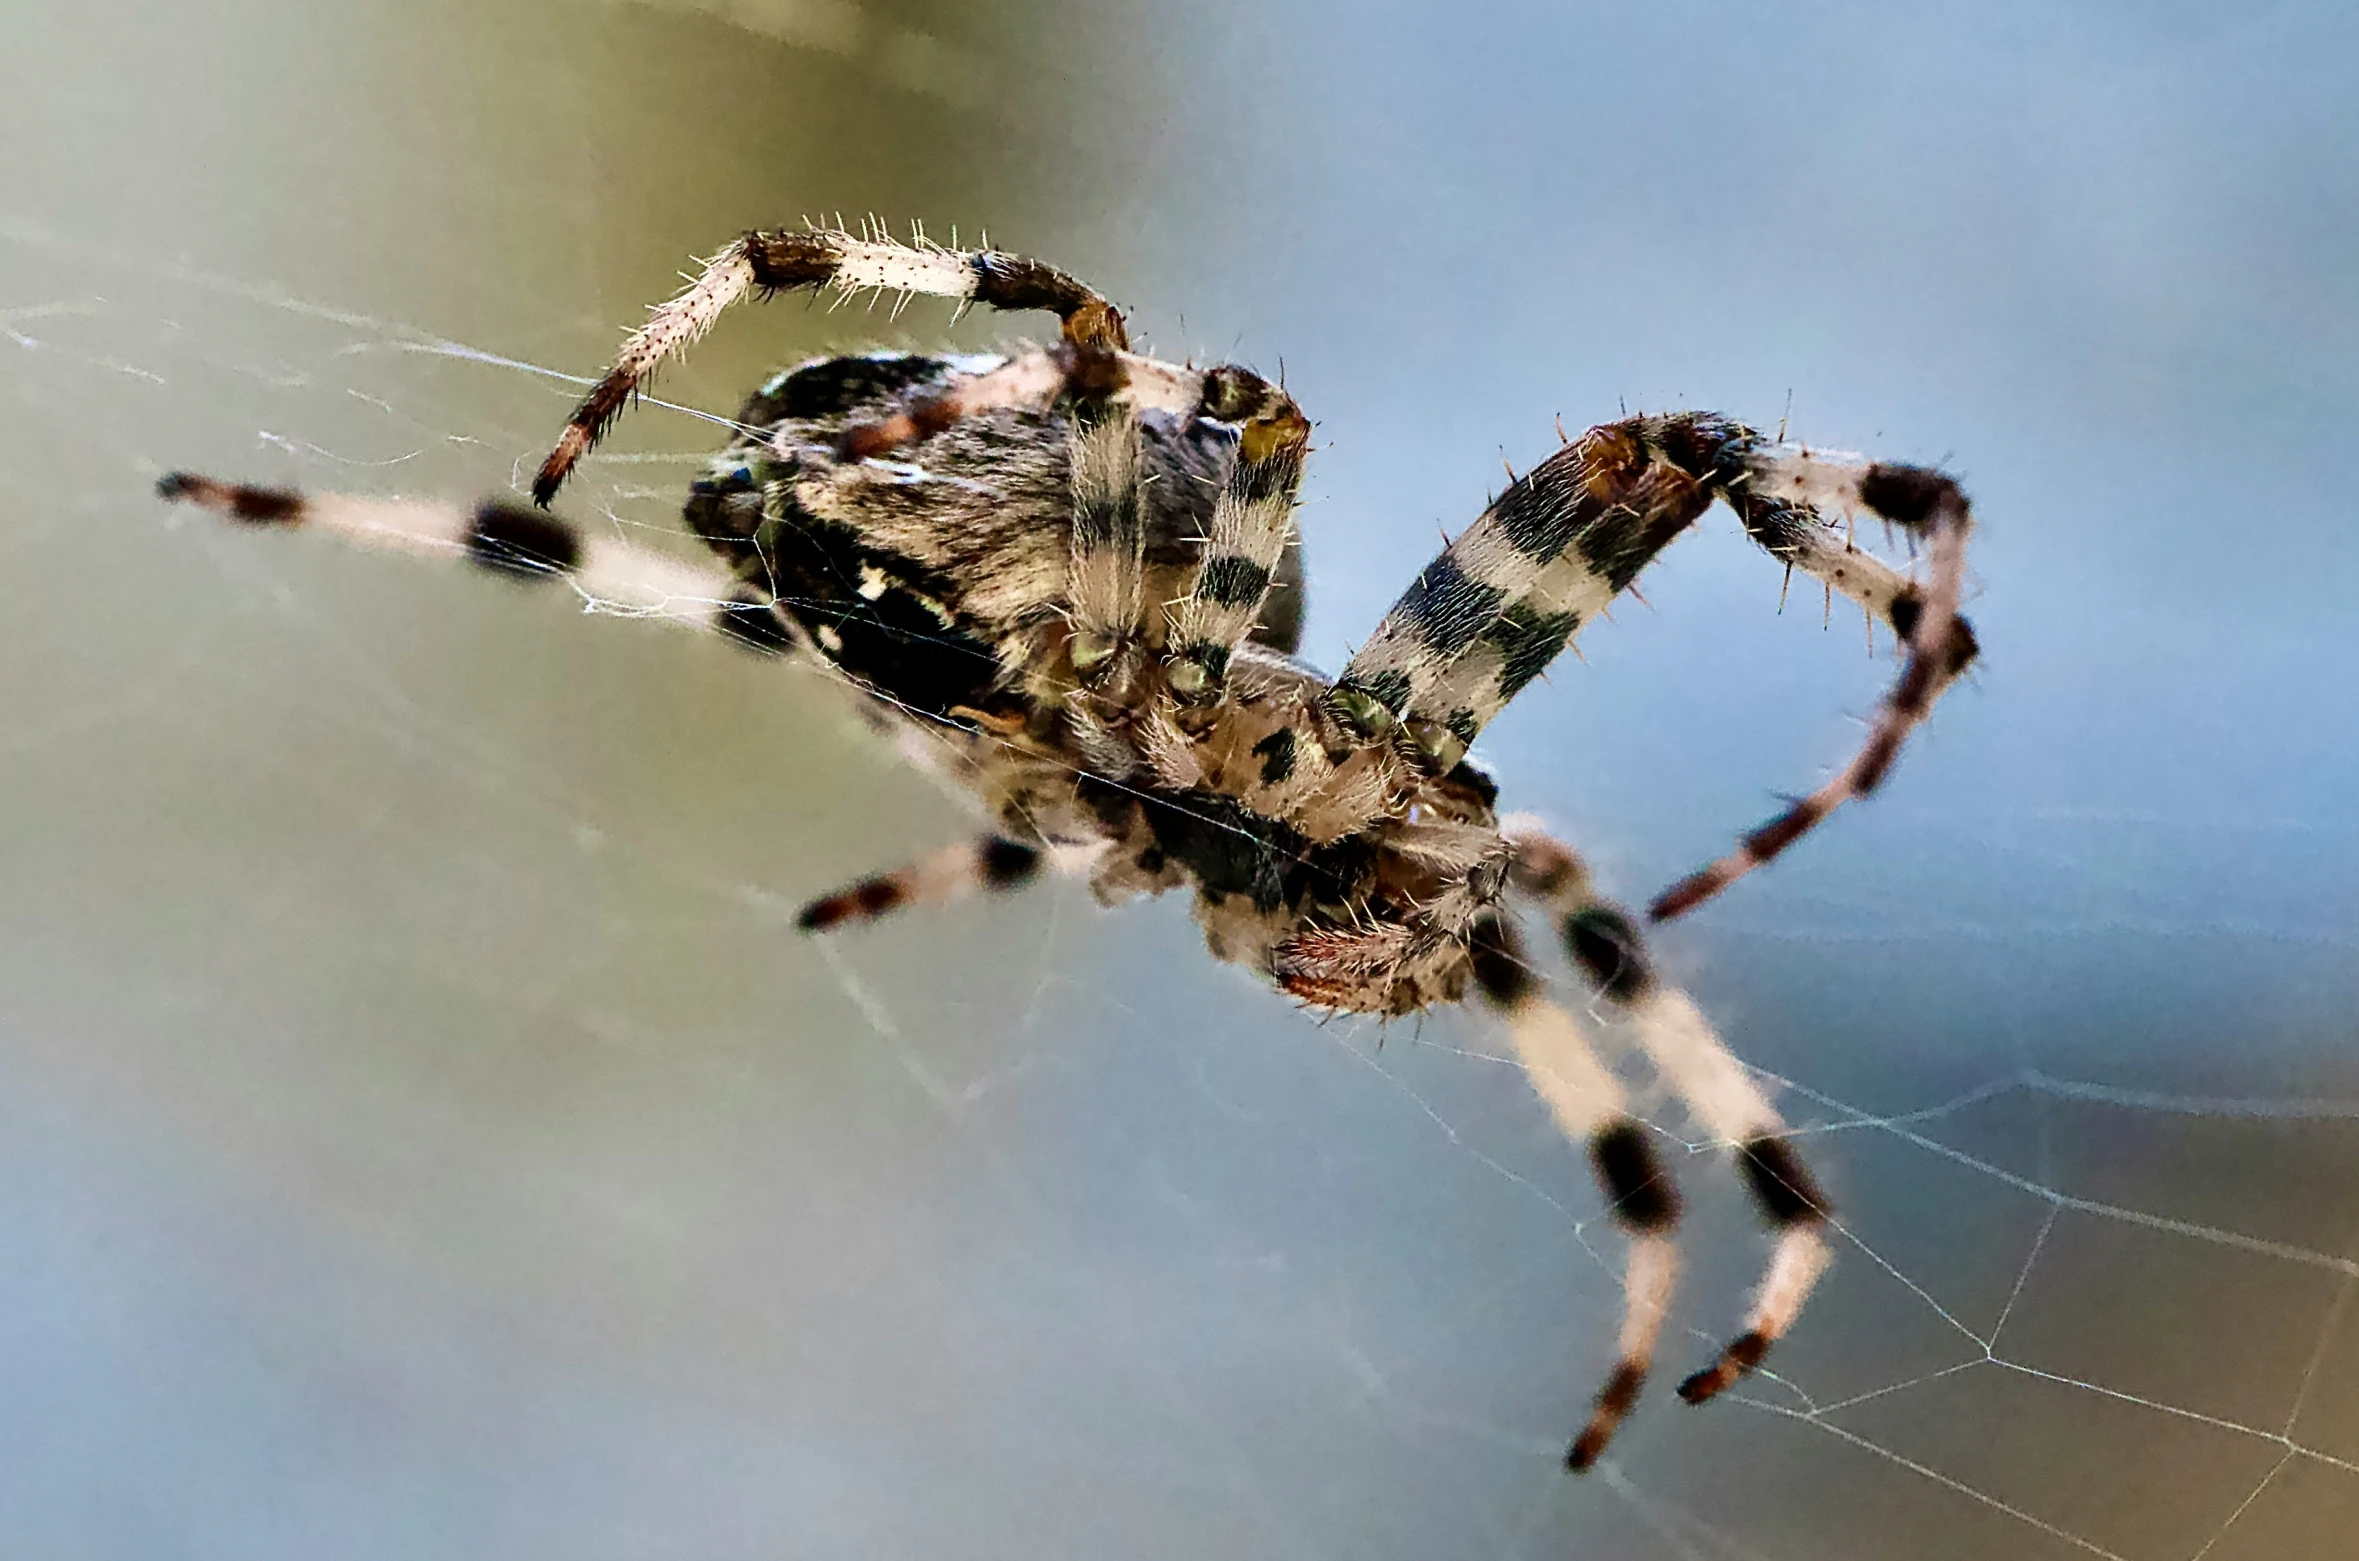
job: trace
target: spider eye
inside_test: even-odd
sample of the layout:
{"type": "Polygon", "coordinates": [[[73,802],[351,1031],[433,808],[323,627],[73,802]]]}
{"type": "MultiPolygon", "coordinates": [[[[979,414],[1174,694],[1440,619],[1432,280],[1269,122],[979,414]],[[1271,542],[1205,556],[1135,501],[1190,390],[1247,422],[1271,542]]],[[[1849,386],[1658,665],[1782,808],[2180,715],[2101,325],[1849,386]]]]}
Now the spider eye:
{"type": "Polygon", "coordinates": [[[1179,659],[1171,663],[1168,672],[1168,682],[1174,692],[1185,698],[1203,693],[1209,684],[1209,673],[1201,663],[1192,659],[1179,659]]]}
{"type": "Polygon", "coordinates": [[[1103,665],[1115,652],[1118,643],[1112,636],[1085,631],[1073,634],[1070,645],[1070,658],[1076,674],[1085,677],[1103,665]]]}

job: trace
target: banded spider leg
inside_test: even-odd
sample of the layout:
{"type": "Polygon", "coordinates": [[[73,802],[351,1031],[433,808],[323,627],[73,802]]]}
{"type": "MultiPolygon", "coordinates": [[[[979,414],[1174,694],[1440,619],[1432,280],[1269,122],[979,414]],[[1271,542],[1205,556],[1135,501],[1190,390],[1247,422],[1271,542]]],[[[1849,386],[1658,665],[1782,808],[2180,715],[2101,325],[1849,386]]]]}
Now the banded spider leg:
{"type": "Polygon", "coordinates": [[[658,367],[702,338],[727,308],[747,294],[834,287],[845,294],[868,290],[936,296],[1013,311],[1044,310],[1059,316],[1067,343],[1119,350],[1128,346],[1121,312],[1087,284],[1040,262],[987,250],[955,250],[924,243],[898,244],[881,235],[863,239],[838,230],[779,230],[748,233],[712,257],[685,290],[652,310],[648,321],[627,339],[614,365],[584,397],[533,480],[534,503],[546,507],[583,456],[590,451],[658,367]]]}
{"type": "Polygon", "coordinates": [[[1682,1380],[1678,1395],[1691,1404],[1705,1403],[1759,1365],[1773,1343],[1789,1330],[1830,1257],[1823,1233],[1830,1205],[1786,1137],[1782,1118],[1686,993],[1659,979],[1632,918],[1597,895],[1576,852],[1545,834],[1515,832],[1511,882],[1555,913],[1568,954],[1607,1005],[1622,1016],[1652,1067],[1714,1139],[1732,1148],[1757,1208],[1778,1237],[1743,1330],[1709,1366],[1682,1380]]]}
{"type": "Polygon", "coordinates": [[[1571,1012],[1545,996],[1542,983],[1531,971],[1510,922],[1500,915],[1477,923],[1473,944],[1475,984],[1488,1003],[1502,1015],[1526,1076],[1568,1139],[1586,1145],[1610,1216],[1629,1240],[1624,1272],[1624,1305],[1615,1366],[1594,1402],[1591,1418],[1569,1445],[1564,1462],[1575,1472],[1595,1463],[1642,1391],[1676,1282],[1678,1255],[1674,1233],[1682,1205],[1675,1183],[1655,1152],[1648,1129],[1630,1113],[1621,1083],[1601,1061],[1571,1012]]]}
{"type": "Polygon", "coordinates": [[[161,497],[192,503],[248,525],[318,529],[365,548],[462,561],[521,582],[566,583],[599,611],[655,619],[722,635],[763,654],[780,654],[801,645],[801,631],[770,596],[728,569],[634,546],[520,504],[494,498],[470,507],[439,501],[303,493],[223,482],[193,473],[174,472],[157,484],[161,497]]]}
{"type": "Polygon", "coordinates": [[[1751,537],[1779,560],[1809,572],[1890,620],[1909,650],[1860,751],[1838,776],[1746,837],[1737,850],[1682,880],[1651,902],[1653,920],[1680,915],[1779,853],[1845,801],[1873,790],[1941,692],[1974,655],[1974,637],[1956,612],[1971,514],[1958,484],[1937,471],[1772,443],[1743,425],[1707,413],[1632,418],[1592,429],[1516,480],[1421,573],[1345,669],[1330,700],[1339,716],[1370,737],[1397,729],[1437,772],[1455,764],[1480,731],[1717,498],[1737,506],[1751,537]],[[1926,540],[1931,565],[1919,586],[1844,543],[1826,519],[1827,513],[1877,515],[1926,540]]]}

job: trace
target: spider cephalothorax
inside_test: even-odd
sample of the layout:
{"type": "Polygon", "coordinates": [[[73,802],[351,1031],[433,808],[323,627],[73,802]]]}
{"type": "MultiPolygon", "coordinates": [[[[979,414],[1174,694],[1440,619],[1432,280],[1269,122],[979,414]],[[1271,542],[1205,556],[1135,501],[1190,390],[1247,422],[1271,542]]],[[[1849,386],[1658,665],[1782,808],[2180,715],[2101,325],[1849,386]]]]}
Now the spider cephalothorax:
{"type": "Polygon", "coordinates": [[[1882,779],[1907,734],[1976,651],[1956,607],[1970,513],[1959,487],[1940,472],[1794,446],[1709,413],[1627,417],[1570,440],[1511,485],[1425,569],[1335,680],[1295,660],[1302,585],[1292,517],[1311,425],[1285,391],[1240,366],[1197,370],[1130,353],[1121,314],[1092,289],[1039,262],[826,230],[749,234],[637,331],[576,413],[533,484],[543,507],[653,371],[748,291],[875,288],[1057,313],[1063,340],[1003,357],[860,356],[825,359],[775,377],[752,397],[684,512],[719,567],[660,557],[503,499],[476,506],[300,495],[173,473],[161,489],[255,523],[320,525],[367,543],[458,555],[512,576],[566,581],[601,606],[712,628],[764,653],[800,655],[838,675],[909,753],[963,783],[990,832],[809,905],[806,930],[1030,880],[1045,861],[1087,873],[1101,900],[1187,888],[1210,949],[1316,1007],[1396,1017],[1479,994],[1502,1014],[1529,1076],[1567,1133],[1586,1142],[1616,1219],[1632,1235],[1618,1361],[1567,1461],[1592,1463],[1643,1384],[1674,1281],[1678,1196],[1616,1079],[1526,964],[1514,926],[1517,900],[1548,911],[1583,978],[1710,1132],[1729,1143],[1779,1241],[1744,1332],[1680,1392],[1701,1403],[1751,1369],[1792,1320],[1826,1261],[1826,1203],[1786,1141],[1778,1113],[1684,994],[1655,977],[1634,921],[1596,895],[1576,854],[1536,829],[1501,824],[1495,783],[1466,756],[1479,731],[1712,502],[1730,503],[1756,543],[1891,624],[1904,646],[1902,668],[1859,753],[1834,777],[1652,902],[1656,920],[1694,907],[1882,779]],[[1922,540],[1930,563],[1922,585],[1853,548],[1839,522],[1877,516],[1922,540]]]}

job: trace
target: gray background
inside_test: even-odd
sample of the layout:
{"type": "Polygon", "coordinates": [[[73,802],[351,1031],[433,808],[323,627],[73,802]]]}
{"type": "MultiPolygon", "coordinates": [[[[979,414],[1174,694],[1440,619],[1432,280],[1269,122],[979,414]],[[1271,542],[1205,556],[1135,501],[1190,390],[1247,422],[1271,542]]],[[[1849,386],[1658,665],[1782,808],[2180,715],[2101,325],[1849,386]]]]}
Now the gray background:
{"type": "MultiPolygon", "coordinates": [[[[0,14],[0,1204],[0,1552],[36,1556],[2330,1557],[2359,1523],[2359,1050],[2349,408],[2359,387],[2359,25],[2329,6],[1082,6],[358,4],[15,2],[0,14]],[[1663,938],[1664,954],[1803,1122],[1852,1239],[1773,1377],[1703,1414],[1650,1398],[1599,1473],[1569,1481],[1555,1459],[1609,1355],[1616,1248],[1585,1177],[1476,1015],[1323,1028],[1204,957],[1177,902],[1101,916],[1070,886],[809,944],[789,924],[799,901],[965,827],[807,677],[454,572],[218,529],[147,496],[168,466],[360,491],[495,492],[538,461],[577,388],[680,266],[748,226],[840,209],[990,236],[1099,280],[1157,351],[1278,365],[1321,426],[1306,510],[1314,655],[1330,666],[1513,465],[1619,407],[1704,406],[1962,473],[1980,505],[1973,611],[1989,653],[1879,797],[1663,938]]],[[[1512,802],[1561,826],[1634,899],[1689,868],[1846,753],[1890,666],[1755,553],[1717,516],[1485,740],[1512,802]]],[[[919,302],[902,315],[747,308],[663,384],[668,399],[724,413],[768,366],[818,352],[1036,331],[919,302]]],[[[578,518],[659,536],[713,427],[643,408],[567,500],[578,518]]],[[[1726,1333],[1763,1250],[1720,1160],[1699,1153],[1674,1368],[1726,1333]]]]}

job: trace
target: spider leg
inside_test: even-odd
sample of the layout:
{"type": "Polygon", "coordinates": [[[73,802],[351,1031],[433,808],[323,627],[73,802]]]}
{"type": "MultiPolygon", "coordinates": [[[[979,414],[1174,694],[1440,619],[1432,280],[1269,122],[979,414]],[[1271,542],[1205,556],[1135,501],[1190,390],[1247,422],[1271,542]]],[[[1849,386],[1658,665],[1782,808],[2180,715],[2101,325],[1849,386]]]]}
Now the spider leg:
{"type": "Polygon", "coordinates": [[[987,835],[975,841],[943,849],[897,870],[864,879],[834,894],[810,902],[799,914],[798,925],[806,932],[824,932],[850,921],[871,921],[903,906],[951,904],[981,891],[1004,892],[1031,882],[1040,870],[1044,854],[1039,848],[999,835],[987,835]]]}
{"type": "Polygon", "coordinates": [[[1205,374],[1176,368],[1149,358],[1087,344],[1064,343],[1052,348],[1032,348],[984,372],[955,376],[944,389],[911,398],[887,416],[846,428],[838,453],[845,460],[879,458],[936,435],[961,420],[1008,408],[1046,413],[1059,399],[1098,400],[1185,417],[1211,416],[1205,374]]]}
{"type": "Polygon", "coordinates": [[[1077,681],[1115,701],[1126,701],[1141,658],[1134,644],[1143,622],[1146,538],[1138,416],[1132,404],[1095,396],[1075,398],[1070,452],[1071,531],[1066,593],[1071,629],[1068,650],[1077,681]]]}
{"type": "Polygon", "coordinates": [[[1955,481],[1936,471],[1771,443],[1744,426],[1707,413],[1632,418],[1594,428],[1516,480],[1418,576],[1337,680],[1330,707],[1365,738],[1399,729],[1435,771],[1453,767],[1480,730],[1717,497],[1730,498],[1756,542],[1888,618],[1909,648],[1860,753],[1838,776],[1744,838],[1738,849],[1663,892],[1649,907],[1654,920],[1682,914],[1783,850],[1846,800],[1872,792],[1940,693],[1975,654],[1974,638],[1956,611],[1971,513],[1955,481]],[[1922,586],[1840,543],[1821,511],[1872,513],[1926,539],[1930,562],[1922,586]]]}
{"type": "Polygon", "coordinates": [[[1132,554],[1099,531],[1127,508],[1136,522],[1134,413],[1143,407],[1240,426],[1239,438],[1215,501],[1205,552],[1188,595],[1178,602],[1166,660],[1169,686],[1184,704],[1217,702],[1236,646],[1254,633],[1292,533],[1292,515],[1308,444],[1310,423],[1287,393],[1251,371],[1232,365],[1193,374],[1107,348],[1068,344],[1031,353],[913,401],[884,418],[846,430],[840,452],[848,459],[875,458],[940,432],[963,418],[1007,407],[1045,408],[1066,397],[1080,412],[1075,454],[1076,630],[1093,637],[1079,642],[1078,673],[1112,657],[1117,642],[1137,623],[1135,566],[1124,568],[1132,554]]]}
{"type": "Polygon", "coordinates": [[[1885,616],[1906,643],[1906,654],[1858,752],[1837,775],[1740,839],[1739,847],[1663,891],[1648,907],[1651,920],[1677,917],[1776,856],[1846,801],[1872,793],[1888,772],[1908,734],[1925,721],[1939,696],[1978,653],[1971,627],[1957,612],[1972,511],[1956,481],[1937,471],[1779,445],[1749,455],[1752,481],[1734,496],[1749,533],[1773,554],[1803,569],[1885,616]],[[1925,539],[1929,558],[1927,581],[1920,588],[1845,546],[1816,518],[1821,510],[1872,513],[1925,539]]]}
{"type": "Polygon", "coordinates": [[[1627,1016],[1633,1036],[1659,1074],[1713,1137],[1732,1146],[1756,1207],[1777,1235],[1768,1269],[1754,1296],[1744,1329],[1708,1367],[1686,1378],[1677,1390],[1685,1402],[1702,1405],[1758,1366],[1774,1342],[1789,1330],[1830,1257],[1823,1230],[1831,1207],[1787,1137],[1781,1117],[1686,993],[1661,981],[1650,964],[1639,929],[1622,910],[1596,896],[1580,859],[1568,847],[1542,834],[1518,834],[1512,881],[1559,911],[1565,947],[1605,1000],[1627,1016]]]}
{"type": "Polygon", "coordinates": [[[1205,374],[1201,415],[1242,426],[1215,505],[1205,551],[1187,597],[1179,605],[1166,668],[1170,688],[1185,703],[1202,706],[1219,700],[1236,647],[1254,632],[1292,532],[1292,518],[1307,453],[1310,423],[1293,400],[1280,388],[1241,368],[1223,367],[1205,374]]]}
{"type": "Polygon", "coordinates": [[[839,230],[779,230],[749,233],[713,256],[686,289],[652,311],[648,322],[628,337],[614,365],[583,399],[533,481],[533,501],[543,507],[657,368],[702,337],[726,308],[749,292],[834,287],[846,295],[867,289],[945,297],[1006,310],[1045,310],[1059,315],[1067,343],[1122,349],[1128,342],[1121,314],[1101,295],[1072,276],[1040,262],[991,251],[956,251],[921,242],[903,246],[881,237],[859,238],[839,230]]]}
{"type": "Polygon", "coordinates": [[[247,524],[320,529],[367,548],[462,560],[521,582],[564,581],[596,610],[657,619],[721,634],[757,651],[774,655],[798,646],[800,632],[769,596],[725,570],[636,547],[580,528],[543,511],[497,498],[472,507],[434,501],[315,495],[227,483],[192,473],[174,472],[158,481],[159,496],[193,503],[247,524]]]}
{"type": "Polygon", "coordinates": [[[1702,513],[1714,499],[1718,452],[1750,431],[1706,414],[1635,418],[1593,428],[1514,481],[1422,571],[1346,667],[1331,699],[1338,714],[1371,738],[1400,725],[1439,771],[1452,767],[1483,726],[1545,669],[1585,622],[1601,613],[1653,557],[1702,513]]]}
{"type": "Polygon", "coordinates": [[[1615,1366],[1594,1401],[1591,1417],[1569,1446],[1565,1465],[1578,1472],[1593,1465],[1642,1391],[1677,1277],[1678,1255],[1673,1233],[1680,1213],[1680,1196],[1644,1125],[1629,1114],[1621,1083],[1600,1061],[1571,1013],[1543,995],[1540,981],[1529,969],[1510,921],[1496,914],[1477,921],[1471,946],[1476,985],[1488,1002],[1502,1013],[1527,1077],[1567,1137],[1586,1145],[1611,1216],[1630,1241],[1624,1276],[1624,1307],[1615,1366]]]}

